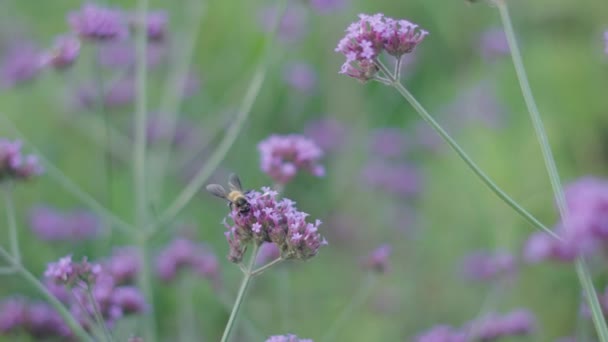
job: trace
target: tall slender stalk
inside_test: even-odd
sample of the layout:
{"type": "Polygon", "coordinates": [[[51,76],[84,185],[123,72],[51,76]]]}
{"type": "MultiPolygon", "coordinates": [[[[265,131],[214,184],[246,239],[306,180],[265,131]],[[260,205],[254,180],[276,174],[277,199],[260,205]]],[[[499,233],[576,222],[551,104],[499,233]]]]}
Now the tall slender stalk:
{"type": "Polygon", "coordinates": [[[225,327],[221,340],[221,342],[227,342],[234,327],[240,310],[247,292],[250,282],[253,277],[252,273],[258,253],[259,246],[255,243],[247,266],[244,272],[243,278],[234,304],[228,321],[225,327]]]}
{"type": "MultiPolygon", "coordinates": [[[[530,86],[519,48],[516,39],[507,4],[504,0],[496,0],[495,2],[499,11],[519,83],[542,153],[544,161],[559,211],[562,222],[568,224],[569,215],[564,193],[556,164],[540,114],[530,86]]],[[[584,257],[580,256],[577,259],[575,264],[577,275],[585,293],[588,302],[591,309],[593,321],[601,342],[608,342],[608,327],[604,318],[596,291],[593,285],[591,276],[587,268],[584,257]]]]}
{"type": "Polygon", "coordinates": [[[227,128],[226,133],[217,147],[203,166],[169,206],[159,217],[156,223],[151,226],[150,237],[170,228],[168,224],[190,201],[220,164],[236,140],[243,127],[244,123],[247,119],[264,82],[270,62],[273,44],[281,21],[287,5],[287,0],[280,1],[280,7],[274,22],[273,29],[267,38],[262,56],[249,84],[245,95],[240,105],[235,118],[231,125],[227,128]]]}
{"type": "Polygon", "coordinates": [[[15,215],[15,210],[14,206],[12,190],[13,184],[10,182],[8,182],[3,189],[6,211],[9,234],[10,249],[16,263],[21,263],[21,254],[19,241],[18,236],[18,232],[15,215]]]}
{"type": "Polygon", "coordinates": [[[65,306],[52,294],[48,290],[39,280],[12,257],[4,248],[0,247],[0,256],[21,276],[32,286],[41,293],[44,297],[60,315],[79,341],[94,341],[76,320],[65,306]]]}
{"type": "Polygon", "coordinates": [[[524,218],[535,227],[544,231],[560,241],[560,237],[553,232],[522,207],[499,187],[496,183],[489,178],[486,174],[468,155],[460,146],[441,126],[426,110],[416,99],[382,63],[378,62],[377,65],[388,78],[391,84],[412,106],[421,117],[425,121],[440,135],[474,173],[479,177],[482,182],[504,202],[524,218]]]}
{"type": "MultiPolygon", "coordinates": [[[[85,285],[88,287],[85,289],[87,297],[90,302],[93,309],[93,315],[96,322],[99,327],[99,329],[103,332],[103,336],[107,339],[108,342],[115,341],[105,322],[102,315],[97,302],[93,295],[91,287],[89,285],[85,285]]],[[[87,312],[86,307],[85,308],[85,312],[87,312]]]]}

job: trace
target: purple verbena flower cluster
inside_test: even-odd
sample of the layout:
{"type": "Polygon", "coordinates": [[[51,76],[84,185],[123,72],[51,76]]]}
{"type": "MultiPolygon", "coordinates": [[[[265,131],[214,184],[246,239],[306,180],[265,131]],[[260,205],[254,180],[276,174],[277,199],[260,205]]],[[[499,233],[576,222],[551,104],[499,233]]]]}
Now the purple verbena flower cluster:
{"type": "Polygon", "coordinates": [[[475,320],[469,323],[469,330],[473,340],[486,341],[494,341],[506,337],[527,335],[533,332],[536,328],[537,324],[535,316],[529,310],[523,309],[517,309],[504,315],[500,315],[495,313],[491,313],[485,316],[475,320]]]}
{"type": "Polygon", "coordinates": [[[29,212],[29,225],[31,229],[38,238],[47,241],[77,241],[93,239],[97,237],[101,231],[102,227],[100,220],[92,213],[88,211],[82,210],[65,211],[63,212],[51,207],[38,205],[32,208],[29,212]]]}
{"type": "Polygon", "coordinates": [[[123,249],[118,251],[109,259],[102,264],[93,264],[88,262],[85,257],[80,263],[73,262],[71,256],[66,256],[58,261],[49,264],[44,274],[48,281],[47,288],[62,302],[66,305],[77,320],[82,324],[85,329],[89,329],[96,306],[108,325],[112,325],[117,320],[126,315],[142,313],[147,309],[145,298],[139,289],[132,285],[139,268],[139,259],[137,266],[133,266],[133,255],[124,256],[131,253],[131,250],[123,249]],[[131,265],[115,266],[121,262],[127,262],[131,265]],[[57,284],[67,285],[62,290],[57,284]],[[91,302],[91,295],[95,302],[91,302]]]}
{"type": "Polygon", "coordinates": [[[35,176],[39,175],[44,171],[36,155],[23,155],[21,150],[22,146],[21,142],[17,140],[13,141],[0,138],[0,182],[7,180],[28,180],[35,176]]]}
{"type": "Polygon", "coordinates": [[[463,332],[446,325],[439,325],[434,327],[427,331],[420,334],[414,338],[415,342],[467,342],[467,335],[463,332]]]}
{"type": "Polygon", "coordinates": [[[82,38],[95,41],[102,41],[127,37],[128,33],[126,19],[123,12],[116,9],[101,7],[91,3],[85,3],[79,10],[69,13],[68,17],[68,21],[72,30],[82,38]]]}
{"type": "Polygon", "coordinates": [[[37,340],[58,338],[62,340],[70,339],[72,336],[70,329],[64,322],[62,317],[49,305],[45,303],[36,301],[28,301],[27,299],[19,297],[12,297],[3,300],[0,306],[0,334],[6,335],[17,332],[24,332],[37,340]]]}
{"type": "Polygon", "coordinates": [[[275,244],[266,242],[261,245],[259,249],[258,254],[256,258],[256,265],[264,265],[280,257],[281,256],[281,252],[275,244]]]}
{"type": "Polygon", "coordinates": [[[102,261],[103,270],[109,274],[114,280],[116,284],[129,284],[134,283],[141,269],[141,258],[135,247],[120,247],[113,249],[113,252],[110,257],[102,261]]]}
{"type": "Polygon", "coordinates": [[[228,258],[231,262],[238,263],[242,260],[246,247],[251,242],[260,245],[265,242],[273,243],[279,248],[282,259],[297,259],[306,260],[316,255],[320,247],[327,244],[326,240],[317,231],[322,221],[316,220],[313,224],[306,221],[308,214],[300,211],[295,207],[295,202],[285,198],[277,200],[278,193],[268,188],[262,188],[262,192],[251,191],[246,195],[252,210],[247,213],[241,213],[236,209],[232,210],[229,216],[234,224],[224,223],[228,230],[225,234],[229,243],[230,251],[228,258]]]}
{"type": "Polygon", "coordinates": [[[322,150],[310,139],[301,135],[293,134],[288,135],[272,135],[258,144],[258,149],[260,153],[260,162],[262,171],[269,175],[275,183],[282,184],[286,184],[294,178],[299,170],[305,170],[317,177],[321,177],[325,175],[325,168],[319,163],[324,154],[322,150]]]}
{"type": "Polygon", "coordinates": [[[347,28],[345,36],[340,41],[334,51],[344,54],[346,60],[341,69],[341,73],[365,82],[373,78],[379,70],[375,63],[378,56],[384,51],[390,55],[400,59],[404,54],[412,52],[419,43],[428,35],[427,31],[420,29],[417,25],[406,20],[396,20],[379,13],[374,15],[359,14],[359,21],[353,23],[347,28]]]}
{"type": "Polygon", "coordinates": [[[392,248],[389,244],[385,244],[380,246],[374,250],[367,256],[363,259],[361,263],[363,268],[374,272],[383,273],[387,272],[389,269],[389,258],[392,252],[392,248]]]}
{"type": "Polygon", "coordinates": [[[39,52],[35,45],[31,42],[20,40],[9,45],[0,63],[0,86],[9,88],[28,82],[37,76],[41,69],[42,65],[39,52]]]}
{"type": "Polygon", "coordinates": [[[43,66],[49,66],[59,70],[67,68],[74,64],[80,53],[81,43],[78,38],[70,34],[65,34],[67,35],[58,36],[55,40],[53,47],[47,53],[43,53],[41,62],[43,66]]]}
{"type": "Polygon", "coordinates": [[[156,266],[158,276],[164,281],[171,281],[176,278],[180,270],[185,269],[190,269],[199,275],[211,281],[214,285],[218,285],[220,280],[219,263],[214,253],[210,251],[208,247],[203,244],[193,242],[193,241],[181,237],[175,239],[164,248],[157,257],[156,266]]]}
{"type": "Polygon", "coordinates": [[[332,118],[323,118],[321,119],[317,119],[312,121],[307,124],[304,130],[304,135],[312,139],[324,152],[329,152],[337,150],[345,145],[348,133],[348,128],[344,123],[332,118]]]}
{"type": "MultiPolygon", "coordinates": [[[[160,41],[164,39],[167,33],[168,17],[167,13],[163,11],[157,11],[153,12],[147,13],[146,20],[146,31],[148,39],[152,41],[160,41]]],[[[129,23],[131,28],[136,29],[142,24],[138,23],[139,19],[136,13],[133,13],[129,18],[129,23]]]]}
{"type": "Polygon", "coordinates": [[[288,335],[279,335],[271,336],[265,341],[268,342],[313,342],[313,340],[311,339],[301,339],[296,336],[297,335],[290,334],[286,334],[288,335]]]}
{"type": "Polygon", "coordinates": [[[524,256],[527,261],[533,263],[542,261],[547,259],[568,262],[573,260],[578,256],[591,253],[599,248],[608,244],[608,181],[592,177],[586,177],[578,180],[568,185],[565,190],[565,194],[568,210],[568,216],[565,221],[559,223],[554,231],[562,240],[558,240],[545,233],[539,232],[533,234],[528,240],[524,250],[524,256]]]}
{"type": "Polygon", "coordinates": [[[483,57],[488,60],[494,60],[500,57],[507,56],[510,54],[510,50],[506,36],[504,30],[501,28],[491,28],[484,32],[481,36],[479,42],[479,46],[483,57]]]}
{"type": "Polygon", "coordinates": [[[517,269],[517,263],[515,257],[511,254],[507,252],[501,251],[491,253],[486,251],[476,251],[465,257],[463,264],[464,275],[468,278],[474,280],[480,280],[485,281],[492,280],[506,276],[513,275],[517,269]]]}

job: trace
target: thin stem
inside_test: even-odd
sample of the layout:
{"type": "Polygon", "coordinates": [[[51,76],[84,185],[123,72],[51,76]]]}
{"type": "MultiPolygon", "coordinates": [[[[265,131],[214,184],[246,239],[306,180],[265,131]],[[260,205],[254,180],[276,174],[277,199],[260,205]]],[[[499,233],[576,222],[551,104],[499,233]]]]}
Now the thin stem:
{"type": "Polygon", "coordinates": [[[105,322],[101,313],[96,299],[94,298],[91,287],[87,284],[85,289],[88,299],[91,303],[93,310],[93,315],[97,324],[102,331],[107,341],[115,341],[105,322]]]}
{"type": "Polygon", "coordinates": [[[196,340],[198,336],[196,326],[196,316],[195,303],[193,300],[193,294],[195,286],[195,279],[189,274],[182,274],[178,281],[177,301],[178,305],[178,320],[177,325],[179,328],[179,340],[183,342],[192,341],[196,340]]]}
{"type": "Polygon", "coordinates": [[[280,257],[276,259],[257,269],[251,272],[251,276],[257,276],[259,275],[271,267],[285,260],[280,257]]]}
{"type": "Polygon", "coordinates": [[[236,140],[240,133],[244,123],[248,117],[266,76],[272,51],[272,46],[278,30],[280,20],[283,16],[286,6],[285,0],[280,3],[280,9],[276,18],[273,29],[267,39],[265,49],[260,61],[249,84],[245,95],[234,120],[231,125],[227,128],[226,133],[223,138],[204,165],[176,198],[169,206],[159,217],[157,221],[151,228],[150,237],[170,228],[168,224],[190,201],[220,164],[236,140]]]}
{"type": "Polygon", "coordinates": [[[252,271],[257,257],[259,246],[255,244],[246,270],[247,271],[244,275],[234,304],[232,310],[221,339],[221,342],[225,342],[229,341],[229,338],[233,328],[234,328],[237,317],[243,302],[249,285],[252,278],[252,271]]]}
{"type": "Polygon", "coordinates": [[[15,211],[12,192],[12,186],[13,184],[9,182],[3,190],[5,199],[6,213],[7,217],[9,233],[10,249],[16,263],[21,264],[21,257],[20,246],[18,236],[18,232],[15,215],[15,211]]]}
{"type": "Polygon", "coordinates": [[[156,190],[153,196],[155,196],[157,201],[162,197],[166,170],[169,165],[169,159],[177,126],[177,119],[179,114],[181,103],[183,98],[182,94],[192,62],[197,41],[201,31],[200,28],[205,6],[204,1],[198,0],[189,0],[184,8],[186,18],[183,26],[188,30],[180,34],[181,40],[184,44],[174,51],[181,52],[174,62],[164,86],[163,96],[160,102],[160,109],[159,116],[166,118],[163,122],[167,133],[165,142],[160,146],[153,165],[151,169],[156,171],[155,182],[156,190]]]}
{"type": "MultiPolygon", "coordinates": [[[[264,336],[260,332],[255,326],[252,321],[242,314],[240,316],[240,321],[246,331],[247,336],[251,341],[263,340],[264,336]]],[[[220,290],[218,297],[221,304],[228,310],[232,310],[232,300],[230,299],[230,295],[226,292],[220,290]]]]}
{"type": "Polygon", "coordinates": [[[83,190],[43,155],[39,149],[29,141],[15,125],[10,121],[6,115],[0,113],[0,119],[4,127],[7,127],[11,130],[22,140],[27,143],[32,151],[36,154],[40,161],[44,166],[46,173],[56,181],[68,192],[85,204],[93,211],[112,224],[111,226],[128,235],[132,235],[132,227],[127,223],[115,215],[101,204],[94,198],[83,190]]]}
{"type": "MultiPolygon", "coordinates": [[[[425,121],[441,136],[468,166],[481,180],[493,192],[502,200],[530,223],[534,226],[544,231],[556,239],[561,240],[561,238],[545,226],[516,202],[508,195],[494,182],[480,168],[445,130],[432,117],[426,110],[404,86],[397,80],[393,78],[393,86],[414,108],[422,118],[425,121]]],[[[389,77],[393,77],[383,64],[378,62],[379,68],[389,77]]]]}
{"type": "Polygon", "coordinates": [[[0,247],[0,256],[5,259],[6,262],[12,265],[13,269],[20,275],[32,286],[38,290],[60,315],[79,341],[94,341],[89,335],[80,325],[65,306],[52,294],[48,290],[38,279],[14,259],[4,248],[0,247]]]}
{"type": "Polygon", "coordinates": [[[359,309],[365,302],[371,294],[378,280],[377,275],[370,273],[353,296],[348,304],[344,308],[334,321],[330,327],[320,340],[321,342],[330,341],[335,341],[338,333],[344,327],[345,323],[349,320],[353,313],[359,309]]]}
{"type": "MultiPolygon", "coordinates": [[[[506,35],[515,69],[525,102],[538,140],[540,145],[544,161],[562,221],[568,225],[568,210],[563,189],[556,164],[540,114],[531,89],[518,45],[516,39],[507,4],[504,0],[497,0],[496,3],[506,35]]],[[[600,341],[604,342],[608,342],[608,327],[604,318],[596,291],[593,285],[591,275],[587,268],[584,257],[580,256],[576,262],[576,271],[592,312],[593,321],[600,341]]]]}
{"type": "Polygon", "coordinates": [[[154,296],[152,284],[152,279],[150,259],[147,240],[141,235],[137,240],[138,244],[139,258],[142,263],[141,271],[138,274],[138,284],[141,289],[148,304],[148,310],[144,315],[145,332],[147,336],[144,341],[156,341],[157,337],[156,332],[154,296]]]}

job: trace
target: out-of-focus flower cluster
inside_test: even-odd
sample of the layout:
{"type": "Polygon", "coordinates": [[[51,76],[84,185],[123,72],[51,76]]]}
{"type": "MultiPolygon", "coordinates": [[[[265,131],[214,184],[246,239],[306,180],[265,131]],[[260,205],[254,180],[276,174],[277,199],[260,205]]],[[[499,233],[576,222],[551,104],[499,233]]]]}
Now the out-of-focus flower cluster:
{"type": "Polygon", "coordinates": [[[554,230],[561,240],[556,239],[543,232],[537,232],[530,236],[524,250],[524,256],[527,261],[533,263],[545,260],[553,260],[567,262],[574,260],[578,256],[592,253],[602,246],[606,246],[608,239],[608,181],[592,177],[587,177],[578,180],[568,185],[565,190],[565,194],[568,211],[568,215],[564,221],[560,222],[554,230]]]}
{"type": "Polygon", "coordinates": [[[214,253],[211,252],[208,247],[202,244],[198,244],[185,238],[176,238],[163,249],[159,254],[156,261],[157,275],[164,281],[168,282],[174,280],[181,269],[190,269],[200,276],[209,280],[218,287],[220,279],[219,263],[214,253]]]}
{"type": "Polygon", "coordinates": [[[64,322],[62,317],[48,304],[38,301],[33,301],[20,297],[11,297],[3,300],[0,305],[0,334],[7,335],[19,332],[25,333],[37,340],[57,338],[64,340],[72,337],[70,329],[64,322]]]}
{"type": "Polygon", "coordinates": [[[463,265],[463,271],[465,276],[473,280],[479,280],[486,281],[513,275],[517,269],[517,263],[515,257],[510,253],[501,251],[492,253],[485,251],[480,251],[469,254],[464,260],[463,265]]]}
{"type": "Polygon", "coordinates": [[[313,342],[313,340],[311,339],[301,339],[296,336],[297,335],[290,334],[286,334],[288,335],[279,335],[271,336],[265,341],[268,342],[313,342]]]}
{"type": "Polygon", "coordinates": [[[359,14],[359,21],[353,23],[346,29],[346,34],[337,45],[335,51],[343,54],[347,58],[340,72],[363,82],[370,80],[377,74],[378,68],[375,63],[376,59],[383,51],[396,58],[401,58],[404,54],[412,52],[419,43],[428,35],[427,31],[420,29],[417,25],[406,20],[396,20],[379,13],[374,15],[359,14]]]}
{"type": "Polygon", "coordinates": [[[262,188],[262,192],[250,191],[246,196],[252,209],[247,213],[240,213],[237,209],[233,209],[229,215],[233,224],[224,223],[228,230],[225,234],[230,246],[230,252],[228,258],[231,262],[239,263],[242,259],[247,245],[252,242],[259,245],[265,242],[270,242],[277,246],[283,259],[299,259],[306,260],[316,255],[320,247],[328,243],[317,230],[322,221],[318,220],[312,223],[306,221],[308,214],[300,211],[295,207],[295,202],[285,198],[279,200],[277,192],[267,188],[262,188]]]}
{"type": "Polygon", "coordinates": [[[258,149],[260,153],[260,166],[263,172],[269,175],[275,183],[282,184],[286,184],[294,178],[299,170],[304,170],[317,177],[321,177],[325,175],[325,168],[319,163],[324,154],[322,150],[310,139],[301,135],[293,134],[289,135],[272,135],[258,144],[258,149]]]}
{"type": "Polygon", "coordinates": [[[42,173],[43,169],[36,155],[24,155],[21,150],[22,149],[22,145],[20,141],[13,141],[0,138],[0,182],[8,180],[27,180],[42,173]]]}
{"type": "Polygon", "coordinates": [[[361,263],[363,268],[374,272],[383,273],[387,272],[389,269],[389,258],[392,252],[392,248],[389,244],[385,244],[380,246],[374,250],[367,256],[363,259],[361,263]]]}
{"type": "Polygon", "coordinates": [[[444,325],[439,325],[417,336],[414,340],[417,342],[451,342],[482,341],[489,342],[508,337],[528,335],[534,332],[537,327],[536,319],[532,313],[525,309],[517,309],[503,315],[491,313],[473,320],[463,326],[465,327],[459,329],[444,325]]]}
{"type": "Polygon", "coordinates": [[[32,208],[29,213],[29,225],[33,232],[41,239],[47,241],[77,241],[93,239],[99,235],[102,225],[100,221],[93,213],[83,210],[76,210],[63,212],[51,207],[39,205],[32,208]]]}

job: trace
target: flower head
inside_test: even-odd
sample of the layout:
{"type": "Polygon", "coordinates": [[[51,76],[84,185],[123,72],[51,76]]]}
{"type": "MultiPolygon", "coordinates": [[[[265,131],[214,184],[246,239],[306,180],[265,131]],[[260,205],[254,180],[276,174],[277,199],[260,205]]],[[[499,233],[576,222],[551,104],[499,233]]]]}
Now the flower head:
{"type": "Polygon", "coordinates": [[[438,325],[425,332],[420,334],[414,338],[414,342],[464,342],[468,340],[466,333],[457,330],[449,326],[443,325],[438,325]]]}
{"type": "Polygon", "coordinates": [[[389,268],[389,258],[392,251],[392,246],[385,244],[380,246],[371,252],[367,257],[363,259],[362,264],[363,267],[368,270],[383,273],[387,272],[389,268]]]}
{"type": "Polygon", "coordinates": [[[428,35],[427,31],[420,29],[417,25],[405,20],[396,20],[379,13],[374,15],[359,14],[359,21],[353,23],[346,29],[346,34],[339,42],[335,51],[343,54],[347,59],[339,72],[358,79],[363,82],[373,79],[378,70],[374,60],[384,51],[398,59],[404,54],[412,52],[419,43],[428,35]]]}
{"type": "MultiPolygon", "coordinates": [[[[156,11],[154,12],[147,13],[146,22],[146,30],[148,39],[155,41],[163,40],[166,36],[167,30],[168,14],[164,11],[156,11]]],[[[130,18],[130,23],[131,27],[135,28],[140,26],[139,19],[137,13],[134,13],[130,18]]]]}
{"type": "Polygon", "coordinates": [[[29,302],[22,298],[6,298],[0,305],[0,333],[5,334],[18,331],[25,332],[37,340],[46,339],[59,339],[63,340],[71,336],[71,331],[64,322],[62,318],[50,305],[40,302],[29,302]]]}
{"type": "Polygon", "coordinates": [[[316,72],[312,66],[304,62],[294,62],[287,65],[284,70],[284,79],[287,84],[296,90],[306,93],[310,93],[315,88],[317,81],[317,77],[316,72]]]}
{"type": "Polygon", "coordinates": [[[263,265],[276,259],[280,257],[280,251],[275,244],[266,242],[260,246],[256,260],[256,265],[263,265]]]}
{"type": "Polygon", "coordinates": [[[50,207],[40,205],[32,208],[29,212],[29,226],[38,238],[47,241],[78,241],[92,239],[98,236],[102,228],[101,223],[93,213],[83,210],[63,211],[50,207]]]}
{"type": "Polygon", "coordinates": [[[215,255],[205,245],[196,243],[185,238],[177,238],[161,251],[157,259],[157,273],[162,280],[169,281],[175,279],[179,270],[189,268],[202,277],[206,278],[215,282],[219,281],[219,264],[215,255]]]}
{"type": "Polygon", "coordinates": [[[536,320],[533,314],[529,311],[525,309],[518,309],[504,315],[493,313],[488,314],[469,323],[471,334],[475,337],[474,340],[487,341],[493,341],[504,337],[526,335],[532,332],[536,327],[536,320]]]}
{"type": "Polygon", "coordinates": [[[252,209],[247,213],[240,213],[237,208],[232,210],[229,216],[233,223],[232,225],[225,223],[228,229],[227,235],[230,246],[230,253],[229,260],[236,262],[234,255],[242,257],[245,246],[252,242],[260,245],[265,242],[272,242],[279,248],[282,259],[297,259],[306,260],[316,255],[320,247],[328,243],[318,232],[321,221],[317,220],[313,223],[306,220],[308,214],[297,210],[294,202],[286,198],[279,200],[276,192],[264,187],[261,192],[251,190],[246,196],[252,209]]]}
{"type": "Polygon", "coordinates": [[[127,33],[127,27],[125,22],[123,13],[115,9],[101,7],[91,3],[86,3],[79,10],[69,13],[68,17],[68,21],[73,31],[82,38],[97,41],[102,41],[125,37],[127,33]]]}
{"type": "Polygon", "coordinates": [[[54,45],[50,51],[43,55],[42,60],[42,64],[60,70],[70,67],[76,60],[79,55],[81,45],[80,41],[77,37],[70,35],[64,35],[56,38],[54,45]]]}
{"type": "Polygon", "coordinates": [[[39,162],[37,157],[33,155],[23,155],[21,151],[21,142],[17,140],[13,141],[0,138],[0,182],[7,179],[20,180],[27,180],[42,173],[43,169],[39,162]]]}
{"type": "Polygon", "coordinates": [[[36,77],[41,69],[42,65],[40,58],[40,54],[37,48],[32,43],[25,41],[20,41],[10,45],[0,62],[0,86],[11,87],[24,83],[31,80],[36,77]]]}
{"type": "Polygon", "coordinates": [[[79,282],[83,282],[86,284],[93,284],[102,270],[100,264],[90,264],[84,257],[80,263],[73,263],[71,254],[62,258],[61,258],[56,262],[49,263],[45,272],[44,276],[55,282],[71,286],[79,282]]]}
{"type": "Polygon", "coordinates": [[[105,271],[111,275],[117,284],[125,284],[134,282],[138,273],[140,272],[141,266],[141,262],[140,257],[135,247],[122,247],[120,248],[115,248],[111,256],[107,259],[103,261],[103,267],[105,271]]]}
{"type": "Polygon", "coordinates": [[[288,335],[277,335],[271,336],[265,341],[268,342],[313,342],[313,340],[311,339],[301,339],[296,336],[297,335],[290,334],[286,334],[288,335]]]}
{"type": "Polygon", "coordinates": [[[483,33],[480,39],[479,44],[482,56],[486,59],[490,60],[494,60],[500,57],[505,56],[510,54],[510,49],[506,37],[504,30],[500,28],[491,28],[483,33]]]}
{"type": "Polygon", "coordinates": [[[516,261],[514,256],[506,252],[499,252],[491,253],[483,251],[479,251],[471,254],[466,257],[463,264],[464,272],[467,277],[476,280],[490,280],[501,276],[513,274],[516,269],[516,261]]]}
{"type": "Polygon", "coordinates": [[[347,128],[344,124],[333,118],[325,118],[312,121],[308,123],[304,130],[304,135],[310,138],[324,151],[333,151],[343,146],[347,135],[347,128]]]}
{"type": "Polygon", "coordinates": [[[266,173],[277,183],[284,184],[289,182],[295,177],[298,170],[305,170],[318,177],[324,176],[325,172],[324,167],[319,162],[324,153],[312,140],[301,135],[292,134],[290,135],[272,135],[258,144],[258,149],[260,153],[261,169],[266,173]]]}

